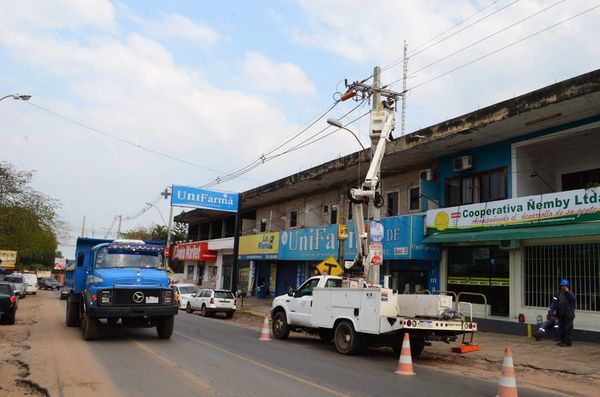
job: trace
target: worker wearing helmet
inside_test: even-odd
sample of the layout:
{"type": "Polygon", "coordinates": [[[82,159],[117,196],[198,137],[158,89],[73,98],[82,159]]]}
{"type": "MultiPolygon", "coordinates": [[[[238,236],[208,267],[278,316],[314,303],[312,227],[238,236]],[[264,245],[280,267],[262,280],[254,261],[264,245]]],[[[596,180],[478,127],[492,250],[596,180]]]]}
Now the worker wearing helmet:
{"type": "Polygon", "coordinates": [[[576,299],[574,293],[570,291],[570,284],[567,279],[563,279],[560,283],[560,292],[558,296],[557,309],[556,308],[559,325],[559,331],[561,338],[561,342],[557,345],[562,347],[571,346],[571,335],[573,328],[573,321],[575,317],[575,303],[576,299]]]}

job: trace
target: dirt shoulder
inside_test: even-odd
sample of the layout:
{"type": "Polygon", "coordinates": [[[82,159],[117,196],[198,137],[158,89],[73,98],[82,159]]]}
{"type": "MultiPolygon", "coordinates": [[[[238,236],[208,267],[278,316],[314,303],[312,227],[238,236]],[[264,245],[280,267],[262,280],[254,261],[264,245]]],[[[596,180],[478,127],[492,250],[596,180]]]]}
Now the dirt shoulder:
{"type": "Polygon", "coordinates": [[[0,325],[0,357],[6,358],[0,361],[0,395],[7,396],[39,395],[44,396],[113,396],[121,394],[113,384],[103,367],[98,363],[86,343],[82,339],[78,329],[64,327],[64,301],[60,301],[56,292],[39,291],[37,295],[28,297],[20,302],[15,326],[0,325]]]}

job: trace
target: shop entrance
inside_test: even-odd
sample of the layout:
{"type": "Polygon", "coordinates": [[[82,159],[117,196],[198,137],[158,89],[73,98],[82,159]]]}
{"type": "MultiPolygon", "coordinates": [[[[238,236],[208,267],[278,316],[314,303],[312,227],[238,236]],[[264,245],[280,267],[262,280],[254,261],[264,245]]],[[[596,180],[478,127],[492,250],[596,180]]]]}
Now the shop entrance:
{"type": "MultiPolygon", "coordinates": [[[[497,316],[509,316],[509,256],[508,251],[501,250],[496,246],[469,246],[467,247],[448,247],[448,290],[455,292],[470,292],[481,293],[485,295],[490,306],[491,314],[497,316]]],[[[466,296],[460,300],[476,303],[482,303],[482,298],[466,296]]]]}

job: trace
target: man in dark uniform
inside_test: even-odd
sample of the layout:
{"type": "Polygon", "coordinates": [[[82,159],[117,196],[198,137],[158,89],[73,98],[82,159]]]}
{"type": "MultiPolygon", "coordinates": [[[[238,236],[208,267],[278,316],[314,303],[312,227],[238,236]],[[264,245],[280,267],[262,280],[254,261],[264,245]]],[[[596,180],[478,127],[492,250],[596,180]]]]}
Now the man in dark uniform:
{"type": "Polygon", "coordinates": [[[574,293],[570,291],[570,284],[568,280],[563,279],[560,284],[560,292],[558,296],[557,309],[557,313],[559,324],[559,330],[561,337],[561,342],[557,345],[562,347],[571,346],[571,335],[573,328],[573,321],[575,317],[575,303],[576,299],[574,293]]]}

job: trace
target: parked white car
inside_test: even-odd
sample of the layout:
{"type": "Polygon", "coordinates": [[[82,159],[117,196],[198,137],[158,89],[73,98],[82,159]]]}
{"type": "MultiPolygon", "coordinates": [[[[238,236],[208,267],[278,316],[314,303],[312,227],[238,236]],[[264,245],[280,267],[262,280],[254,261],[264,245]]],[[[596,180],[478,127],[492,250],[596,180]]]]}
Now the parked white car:
{"type": "Polygon", "coordinates": [[[203,316],[207,317],[220,312],[225,313],[227,318],[231,318],[236,310],[236,300],[231,291],[207,289],[202,289],[190,298],[189,299],[186,305],[186,312],[191,313],[196,310],[200,310],[203,316]]]}
{"type": "Polygon", "coordinates": [[[174,287],[177,294],[179,298],[179,309],[186,309],[186,306],[190,298],[199,291],[198,287],[193,284],[175,284],[174,287]]]}
{"type": "Polygon", "coordinates": [[[23,277],[26,285],[26,293],[35,295],[37,294],[38,286],[38,279],[36,275],[32,273],[23,273],[23,277]]]}

